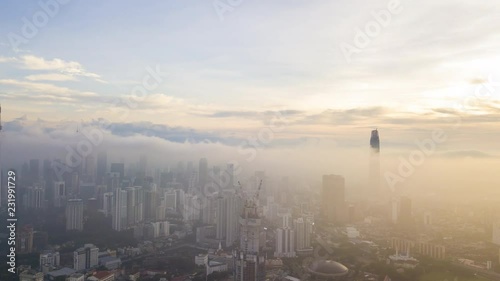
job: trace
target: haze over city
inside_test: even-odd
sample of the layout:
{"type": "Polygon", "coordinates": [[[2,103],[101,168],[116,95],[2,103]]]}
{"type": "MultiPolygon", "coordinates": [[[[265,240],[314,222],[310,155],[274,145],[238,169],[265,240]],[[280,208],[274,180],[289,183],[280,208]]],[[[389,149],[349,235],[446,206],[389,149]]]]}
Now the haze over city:
{"type": "MultiPolygon", "coordinates": [[[[1,267],[0,279],[25,280],[98,280],[110,272],[116,280],[174,280],[294,280],[442,280],[457,277],[461,280],[498,280],[500,273],[499,167],[500,163],[500,35],[497,31],[500,7],[495,1],[406,1],[402,0],[348,1],[282,1],[260,2],[241,0],[187,1],[95,1],[43,0],[37,1],[2,1],[0,11],[0,96],[0,192],[1,220],[8,219],[11,185],[16,185],[17,233],[46,233],[46,242],[17,251],[15,277],[1,267]],[[72,255],[80,248],[98,252],[104,261],[121,260],[115,269],[99,263],[80,265],[72,255]],[[335,248],[324,265],[314,253],[322,238],[335,248]],[[62,255],[62,262],[45,267],[40,258],[48,250],[62,255]],[[190,248],[182,265],[171,261],[176,246],[190,248]],[[256,256],[254,276],[241,269],[249,252],[256,256]],[[143,273],[149,269],[169,272],[149,279],[143,273]],[[118,235],[117,244],[94,238],[118,235]],[[335,268],[341,271],[330,276],[319,268],[335,268]],[[191,268],[199,254],[208,260],[191,268]],[[213,252],[232,257],[226,261],[216,259],[213,252]],[[129,253],[127,247],[138,248],[137,257],[129,253]],[[253,218],[260,220],[251,230],[248,224],[253,218]],[[147,265],[154,253],[164,255],[147,265]],[[223,264],[212,270],[209,260],[223,264]],[[257,242],[251,233],[268,238],[257,242]],[[17,176],[16,184],[10,182],[11,172],[17,176]],[[367,242],[371,250],[361,255],[367,242]],[[148,242],[161,244],[149,249],[148,242]],[[138,272],[141,279],[128,278],[138,272]]],[[[12,251],[3,244],[9,233],[0,231],[2,257],[12,251]]]]}

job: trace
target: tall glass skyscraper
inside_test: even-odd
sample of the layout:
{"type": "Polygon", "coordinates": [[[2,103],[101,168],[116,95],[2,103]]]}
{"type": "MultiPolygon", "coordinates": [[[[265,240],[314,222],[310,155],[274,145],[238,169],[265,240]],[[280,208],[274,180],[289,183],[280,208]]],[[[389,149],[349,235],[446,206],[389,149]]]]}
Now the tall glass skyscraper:
{"type": "Polygon", "coordinates": [[[368,186],[369,190],[367,194],[376,195],[380,195],[381,190],[380,173],[380,141],[379,134],[377,129],[371,131],[370,145],[371,149],[370,162],[370,174],[368,186]]]}

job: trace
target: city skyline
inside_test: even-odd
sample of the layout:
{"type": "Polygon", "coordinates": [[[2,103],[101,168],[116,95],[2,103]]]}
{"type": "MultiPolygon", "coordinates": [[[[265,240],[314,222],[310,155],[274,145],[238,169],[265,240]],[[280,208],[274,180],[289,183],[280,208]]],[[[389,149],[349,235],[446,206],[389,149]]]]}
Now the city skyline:
{"type": "Polygon", "coordinates": [[[0,281],[47,281],[495,281],[500,280],[500,145],[500,35],[497,31],[500,5],[492,0],[435,1],[375,0],[302,1],[282,0],[260,2],[241,0],[181,1],[83,0],[39,0],[35,1],[0,1],[0,115],[0,257],[0,281]]]}

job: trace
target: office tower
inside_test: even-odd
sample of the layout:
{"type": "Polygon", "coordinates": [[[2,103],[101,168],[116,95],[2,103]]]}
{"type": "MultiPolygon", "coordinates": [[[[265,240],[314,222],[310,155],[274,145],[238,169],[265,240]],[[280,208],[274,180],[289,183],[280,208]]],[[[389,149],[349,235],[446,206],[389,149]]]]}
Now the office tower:
{"type": "Polygon", "coordinates": [[[151,190],[145,190],[144,193],[144,219],[151,221],[156,219],[156,210],[160,203],[160,197],[158,196],[158,192],[151,190]]]}
{"type": "Polygon", "coordinates": [[[47,251],[43,251],[39,256],[39,265],[41,269],[43,266],[57,268],[60,264],[60,256],[59,252],[56,251],[56,252],[48,250],[47,251]]]}
{"type": "Polygon", "coordinates": [[[66,210],[66,230],[73,230],[82,231],[83,229],[83,200],[81,199],[71,199],[67,201],[66,210]]]}
{"type": "Polygon", "coordinates": [[[274,256],[277,257],[296,257],[295,248],[295,233],[291,228],[287,227],[282,228],[278,228],[276,231],[275,247],[275,251],[274,256]]]}
{"type": "Polygon", "coordinates": [[[380,195],[381,190],[380,173],[380,141],[379,134],[377,129],[371,131],[370,146],[371,150],[370,159],[370,174],[368,187],[369,191],[366,195],[380,195]]]}
{"type": "Polygon", "coordinates": [[[259,198],[257,194],[257,198],[246,200],[242,214],[239,220],[240,234],[240,240],[239,247],[233,251],[234,265],[234,281],[258,281],[265,280],[265,256],[262,250],[261,239],[261,219],[258,213],[256,201],[259,198]]]}
{"type": "Polygon", "coordinates": [[[97,184],[106,184],[105,179],[107,172],[107,153],[105,152],[99,152],[97,156],[97,161],[96,180],[97,184]]]}
{"type": "Polygon", "coordinates": [[[323,175],[322,194],[322,213],[327,223],[341,224],[346,221],[347,212],[345,200],[345,181],[343,177],[338,175],[323,175]]]}
{"type": "Polygon", "coordinates": [[[125,189],[127,193],[127,225],[132,226],[143,221],[144,195],[144,191],[143,187],[139,186],[129,187],[125,189]]]}
{"type": "Polygon", "coordinates": [[[45,207],[45,191],[42,187],[36,186],[32,186],[34,187],[28,187],[26,191],[26,202],[25,207],[29,209],[41,209],[45,207]]]}
{"type": "Polygon", "coordinates": [[[200,188],[200,190],[204,190],[205,185],[207,184],[209,180],[208,169],[208,162],[206,158],[201,158],[199,162],[198,177],[198,184],[200,188]]]}
{"type": "Polygon", "coordinates": [[[114,196],[113,192],[107,192],[103,194],[102,208],[103,212],[106,217],[111,216],[112,216],[114,200],[114,196]]]}
{"type": "Polygon", "coordinates": [[[214,199],[216,204],[215,209],[216,233],[216,237],[225,247],[229,247],[237,240],[238,236],[239,218],[239,214],[241,214],[241,201],[239,197],[233,192],[228,191],[220,194],[220,195],[214,199]]]}
{"type": "Polygon", "coordinates": [[[98,258],[99,248],[92,244],[85,244],[84,247],[78,249],[74,251],[73,256],[74,270],[79,271],[81,271],[95,267],[98,265],[98,258]]]}
{"type": "Polygon", "coordinates": [[[60,207],[64,206],[67,197],[66,190],[66,186],[65,182],[61,181],[58,181],[54,182],[54,189],[53,196],[54,194],[53,203],[55,207],[60,207]]]}
{"type": "Polygon", "coordinates": [[[312,229],[312,221],[309,219],[303,218],[299,218],[295,220],[294,221],[294,226],[296,246],[296,251],[299,251],[308,250],[312,249],[311,245],[312,229]]]}
{"type": "Polygon", "coordinates": [[[399,207],[398,224],[403,228],[408,230],[408,229],[412,227],[413,223],[412,214],[412,203],[410,198],[406,197],[401,197],[399,203],[399,207]]]}
{"type": "Polygon", "coordinates": [[[217,204],[216,211],[216,239],[220,240],[221,241],[225,241],[227,222],[226,217],[227,219],[227,207],[226,200],[221,193],[216,199],[217,204]]]}
{"type": "Polygon", "coordinates": [[[111,163],[110,172],[113,173],[118,173],[119,175],[119,182],[122,183],[120,182],[124,179],[125,173],[124,163],[111,163]]]}
{"type": "Polygon", "coordinates": [[[54,170],[52,166],[52,161],[48,159],[46,159],[43,161],[42,168],[42,173],[43,179],[46,185],[47,186],[51,186],[51,185],[53,181],[54,170]]]}
{"type": "Polygon", "coordinates": [[[492,243],[498,246],[500,246],[500,221],[496,221],[498,222],[493,223],[492,232],[492,243]]]}
{"type": "Polygon", "coordinates": [[[119,188],[114,189],[114,201],[112,213],[112,228],[117,231],[120,231],[126,228],[127,224],[127,191],[119,188]]]}
{"type": "Polygon", "coordinates": [[[178,211],[180,212],[183,208],[184,201],[185,195],[186,195],[184,190],[182,189],[175,189],[176,196],[176,200],[177,210],[178,211]]]}

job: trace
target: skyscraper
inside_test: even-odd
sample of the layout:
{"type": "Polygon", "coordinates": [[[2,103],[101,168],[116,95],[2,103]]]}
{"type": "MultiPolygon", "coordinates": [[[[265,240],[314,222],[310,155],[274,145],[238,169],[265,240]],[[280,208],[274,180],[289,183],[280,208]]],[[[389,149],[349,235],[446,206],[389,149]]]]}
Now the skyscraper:
{"type": "Polygon", "coordinates": [[[144,189],[140,186],[133,187],[129,187],[125,189],[127,193],[127,216],[128,226],[132,226],[138,223],[143,221],[144,199],[144,189]]]}
{"type": "Polygon", "coordinates": [[[66,210],[66,230],[73,230],[82,231],[83,229],[83,200],[79,199],[71,199],[67,201],[66,210]]]}
{"type": "Polygon", "coordinates": [[[112,209],[112,228],[117,231],[120,231],[126,228],[127,222],[127,191],[119,188],[114,189],[114,203],[112,209]]]}
{"type": "Polygon", "coordinates": [[[217,198],[216,196],[214,203],[216,204],[215,208],[216,228],[216,238],[219,239],[224,246],[227,247],[231,246],[237,239],[238,235],[238,223],[239,215],[241,212],[241,201],[239,197],[233,192],[228,191],[228,192],[221,193],[217,198]]]}
{"type": "Polygon", "coordinates": [[[54,190],[53,194],[54,196],[53,203],[55,207],[62,207],[65,203],[67,191],[66,190],[66,186],[65,182],[61,181],[58,181],[54,182],[54,190]]]}
{"type": "Polygon", "coordinates": [[[345,201],[345,182],[344,177],[337,175],[323,175],[322,198],[322,214],[324,215],[324,219],[329,223],[340,224],[344,223],[346,221],[347,213],[347,207],[345,201]]]}
{"type": "Polygon", "coordinates": [[[294,221],[294,227],[296,246],[295,248],[297,252],[298,251],[310,250],[312,249],[311,245],[312,227],[312,221],[309,219],[303,218],[299,218],[295,220],[294,221]]]}
{"type": "Polygon", "coordinates": [[[378,131],[377,129],[371,131],[370,145],[373,151],[373,152],[378,153],[380,152],[380,141],[378,131]]]}
{"type": "Polygon", "coordinates": [[[102,208],[104,215],[108,217],[111,216],[112,216],[113,211],[114,197],[114,193],[112,192],[107,192],[102,195],[103,199],[102,204],[102,208]]]}
{"type": "Polygon", "coordinates": [[[381,187],[380,178],[380,141],[379,134],[377,129],[371,131],[370,144],[371,151],[370,158],[370,174],[368,187],[370,191],[365,194],[372,196],[375,195],[379,195],[381,187]]]}
{"type": "Polygon", "coordinates": [[[208,169],[208,162],[206,158],[201,158],[199,162],[198,178],[198,182],[200,190],[203,190],[205,186],[208,182],[209,178],[208,169]]]}
{"type": "Polygon", "coordinates": [[[32,187],[28,187],[26,193],[26,198],[25,207],[29,209],[41,209],[45,207],[45,191],[42,187],[36,186],[32,187]]]}
{"type": "Polygon", "coordinates": [[[274,252],[275,257],[296,257],[295,248],[295,235],[294,230],[288,227],[284,227],[282,228],[278,228],[276,232],[275,247],[275,254],[274,252]]]}
{"type": "Polygon", "coordinates": [[[97,165],[96,178],[96,182],[99,184],[105,184],[105,177],[107,173],[107,153],[105,152],[99,152],[97,156],[97,165]]]}
{"type": "Polygon", "coordinates": [[[234,280],[241,281],[258,281],[265,280],[265,256],[262,249],[264,245],[261,245],[260,241],[261,219],[258,212],[255,198],[246,201],[242,214],[239,221],[240,229],[240,240],[239,247],[233,252],[234,262],[234,280]]]}

